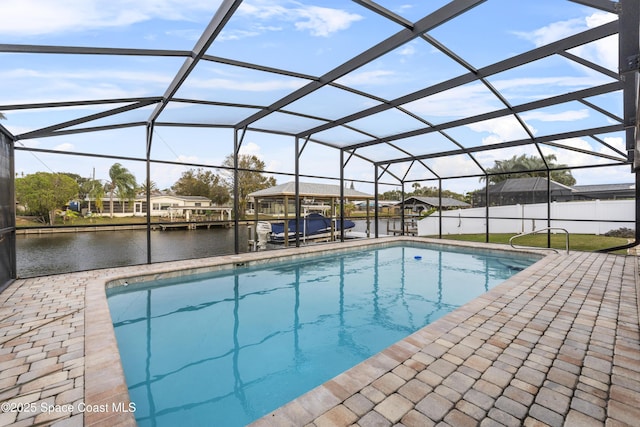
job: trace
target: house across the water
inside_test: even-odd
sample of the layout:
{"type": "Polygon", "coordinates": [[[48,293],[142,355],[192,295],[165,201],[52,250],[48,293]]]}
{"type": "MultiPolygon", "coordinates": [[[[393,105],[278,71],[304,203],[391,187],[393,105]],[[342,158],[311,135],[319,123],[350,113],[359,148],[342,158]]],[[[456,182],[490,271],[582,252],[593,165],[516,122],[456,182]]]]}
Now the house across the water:
{"type": "MultiPolygon", "coordinates": [[[[187,196],[164,194],[156,194],[150,196],[151,209],[150,215],[154,217],[166,217],[171,220],[178,219],[189,221],[194,219],[200,217],[210,220],[231,220],[231,214],[232,208],[224,206],[215,206],[211,200],[202,196],[187,196]]],[[[132,200],[115,198],[114,196],[113,201],[113,216],[147,216],[147,201],[146,197],[137,197],[132,200]]],[[[109,197],[105,197],[102,201],[102,209],[97,211],[95,200],[87,198],[88,212],[101,215],[111,215],[111,201],[109,197]]]]}

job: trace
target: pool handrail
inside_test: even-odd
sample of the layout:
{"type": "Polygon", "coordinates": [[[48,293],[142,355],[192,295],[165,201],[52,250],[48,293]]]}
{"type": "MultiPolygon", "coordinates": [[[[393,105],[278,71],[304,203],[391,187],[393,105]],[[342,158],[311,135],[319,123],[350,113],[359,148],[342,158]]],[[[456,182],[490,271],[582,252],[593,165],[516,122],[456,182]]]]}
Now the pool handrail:
{"type": "MultiPolygon", "coordinates": [[[[564,232],[566,236],[565,242],[566,246],[565,250],[567,255],[569,254],[569,233],[567,229],[556,227],[547,227],[536,230],[534,230],[513,236],[509,239],[509,243],[513,249],[522,249],[527,248],[522,246],[518,247],[513,244],[513,240],[517,238],[532,234],[537,234],[538,232],[555,230],[559,230],[564,232]]],[[[542,249],[551,250],[557,253],[559,253],[557,249],[551,248],[539,248],[542,249]]]]}

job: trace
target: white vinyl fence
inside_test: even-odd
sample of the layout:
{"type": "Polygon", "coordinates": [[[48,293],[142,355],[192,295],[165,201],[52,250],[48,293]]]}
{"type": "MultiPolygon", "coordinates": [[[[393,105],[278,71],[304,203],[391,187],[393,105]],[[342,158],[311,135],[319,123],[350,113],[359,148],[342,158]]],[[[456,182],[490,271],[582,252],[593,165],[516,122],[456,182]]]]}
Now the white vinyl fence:
{"type": "MultiPolygon", "coordinates": [[[[570,233],[591,234],[598,235],[623,227],[635,229],[635,200],[596,200],[588,201],[551,203],[551,221],[550,226],[567,229],[570,233]]],[[[547,203],[532,204],[489,207],[489,233],[520,233],[532,231],[547,227],[547,203]]],[[[446,211],[442,212],[442,234],[471,234],[486,233],[486,207],[446,211]]],[[[418,222],[418,236],[439,235],[439,212],[434,213],[418,222]]]]}

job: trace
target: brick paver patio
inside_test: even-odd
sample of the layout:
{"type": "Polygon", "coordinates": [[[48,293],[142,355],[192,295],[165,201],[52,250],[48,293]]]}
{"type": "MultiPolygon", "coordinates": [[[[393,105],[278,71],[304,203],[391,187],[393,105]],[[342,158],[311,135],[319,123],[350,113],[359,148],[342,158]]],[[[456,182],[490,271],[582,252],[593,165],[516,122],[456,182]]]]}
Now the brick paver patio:
{"type": "MultiPolygon", "coordinates": [[[[480,297],[254,423],[253,427],[272,426],[501,426],[636,426],[640,424],[640,336],[638,294],[638,261],[637,257],[575,252],[570,255],[551,255],[480,297]]],[[[227,264],[273,257],[274,253],[254,253],[241,255],[75,273],[17,281],[0,294],[0,425],[108,426],[135,425],[133,415],[125,410],[129,402],[104,290],[106,283],[144,275],[162,277],[211,269],[227,264]]],[[[305,253],[328,250],[336,244],[304,248],[305,253]]],[[[359,241],[336,245],[342,248],[364,244],[359,241]]],[[[292,254],[295,250],[281,250],[276,255],[292,254]]]]}

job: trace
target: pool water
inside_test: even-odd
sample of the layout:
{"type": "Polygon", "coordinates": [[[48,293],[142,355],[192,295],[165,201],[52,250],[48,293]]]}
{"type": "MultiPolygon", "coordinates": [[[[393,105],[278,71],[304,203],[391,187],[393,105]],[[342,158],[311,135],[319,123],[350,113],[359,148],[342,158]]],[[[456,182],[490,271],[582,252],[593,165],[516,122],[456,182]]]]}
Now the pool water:
{"type": "Polygon", "coordinates": [[[136,418],[139,426],[242,426],[264,415],[364,360],[481,294],[537,260],[531,256],[452,249],[446,251],[413,245],[369,249],[289,262],[281,262],[115,288],[108,290],[108,300],[131,399],[136,405],[136,418]]]}

